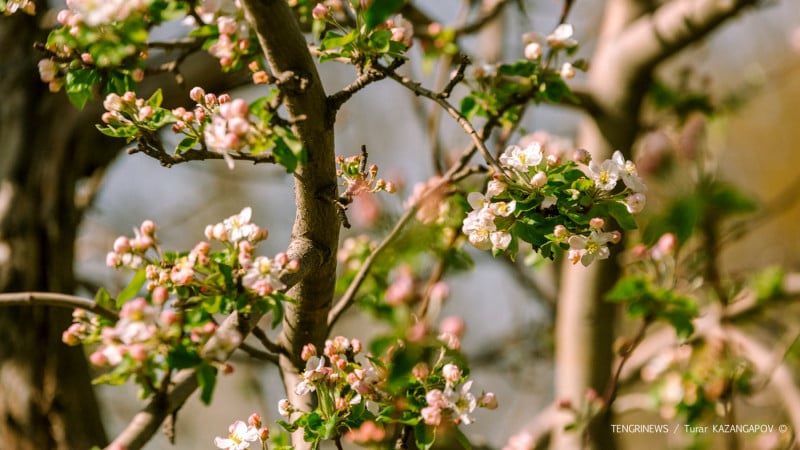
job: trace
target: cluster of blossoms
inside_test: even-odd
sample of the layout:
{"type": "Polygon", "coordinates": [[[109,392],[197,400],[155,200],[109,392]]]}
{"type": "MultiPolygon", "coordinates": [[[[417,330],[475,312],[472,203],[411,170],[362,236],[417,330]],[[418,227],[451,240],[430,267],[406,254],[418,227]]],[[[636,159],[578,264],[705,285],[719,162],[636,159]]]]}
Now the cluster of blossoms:
{"type": "MultiPolygon", "coordinates": [[[[93,27],[97,27],[117,22],[124,21],[133,15],[145,13],[149,8],[151,1],[143,0],[106,0],[102,1],[92,0],[67,0],[66,5],[68,9],[61,10],[58,15],[58,21],[63,25],[70,27],[76,28],[83,24],[93,27]]],[[[69,32],[76,35],[80,31],[76,29],[69,32]]]]}
{"type": "Polygon", "coordinates": [[[612,217],[624,228],[635,228],[632,215],[640,212],[644,205],[646,188],[637,173],[635,165],[618,151],[608,160],[598,165],[584,149],[576,151],[570,160],[566,159],[562,149],[549,149],[534,137],[529,139],[522,145],[510,145],[499,158],[502,172],[496,173],[488,183],[485,193],[471,192],[467,198],[472,209],[462,223],[462,230],[474,247],[484,250],[492,250],[495,254],[504,252],[515,253],[518,239],[531,243],[535,250],[550,258],[556,251],[569,250],[569,260],[586,265],[609,256],[608,244],[620,242],[621,234],[617,231],[603,231],[607,221],[612,217]]]}
{"type": "Polygon", "coordinates": [[[106,110],[101,117],[102,122],[111,126],[144,126],[147,128],[152,128],[149,124],[154,118],[158,107],[151,104],[146,100],[142,98],[138,98],[134,92],[129,91],[120,96],[115,93],[108,94],[104,100],[103,105],[106,110]]]}
{"type": "Polygon", "coordinates": [[[224,362],[229,354],[241,344],[242,336],[235,330],[217,326],[213,314],[233,311],[247,312],[255,308],[273,308],[276,317],[283,316],[281,300],[270,295],[286,287],[280,278],[281,274],[299,270],[299,263],[281,252],[273,258],[254,255],[257,244],[268,237],[268,231],[251,222],[252,210],[248,206],[238,214],[206,227],[205,234],[208,240],[222,242],[224,250],[212,253],[210,242],[200,241],[188,252],[166,252],[160,248],[154,221],[147,220],[134,230],[134,237],[119,236],[105,259],[109,267],[134,269],[137,274],[113,305],[110,298],[106,298],[106,305],[120,307],[119,319],[115,321],[93,317],[82,311],[75,313],[74,322],[63,334],[64,342],[73,345],[83,343],[100,345],[89,357],[92,363],[114,369],[100,381],[121,382],[134,375],[149,394],[157,387],[157,374],[168,374],[172,368],[195,367],[202,364],[218,366],[227,371],[232,368],[224,362]],[[143,286],[147,293],[140,297],[134,297],[143,286]]]}
{"type": "MultiPolygon", "coordinates": [[[[544,37],[535,32],[525,33],[522,38],[525,46],[523,51],[525,58],[531,61],[540,61],[543,55],[545,44],[554,50],[564,50],[570,55],[578,49],[578,41],[573,38],[574,30],[572,24],[560,24],[552,33],[544,37]]],[[[574,77],[576,73],[576,66],[570,62],[564,62],[559,69],[559,73],[563,79],[570,79],[574,77]]]]}
{"type": "Polygon", "coordinates": [[[208,52],[216,58],[219,59],[220,65],[223,69],[232,69],[242,57],[248,55],[252,52],[251,45],[253,41],[250,27],[239,9],[238,17],[224,16],[220,16],[216,18],[216,25],[219,35],[216,41],[208,47],[208,52]]]}
{"type": "Polygon", "coordinates": [[[498,404],[495,394],[490,392],[482,394],[480,398],[476,398],[470,391],[473,381],[465,379],[460,368],[454,364],[447,364],[442,367],[441,376],[445,383],[444,390],[436,388],[426,391],[425,400],[428,406],[424,407],[420,412],[425,424],[433,426],[439,426],[445,421],[449,421],[455,424],[470,424],[475,421],[470,415],[478,406],[490,409],[496,409],[498,404]]]}
{"type": "Polygon", "coordinates": [[[358,155],[347,157],[340,155],[336,157],[336,163],[339,167],[336,172],[337,176],[342,179],[342,185],[346,187],[345,192],[341,196],[349,200],[359,195],[365,193],[374,193],[382,191],[389,193],[394,193],[397,189],[394,183],[377,177],[378,169],[378,165],[372,164],[368,169],[366,166],[366,157],[363,155],[358,155]]]}
{"type": "Polygon", "coordinates": [[[339,336],[326,341],[322,355],[318,355],[317,348],[310,343],[304,347],[300,356],[306,361],[306,368],[295,390],[296,395],[316,394],[318,408],[313,412],[299,411],[287,398],[279,401],[278,408],[280,415],[293,419],[293,423],[281,422],[288,431],[293,431],[299,426],[306,427],[307,438],[315,435],[316,431],[308,429],[310,423],[306,416],[313,413],[324,423],[312,425],[321,429],[338,430],[354,442],[375,444],[391,439],[395,429],[392,423],[402,416],[405,424],[435,427],[451,424],[470,424],[474,421],[472,414],[477,407],[496,409],[498,404],[494,393],[484,393],[478,396],[471,393],[472,382],[464,370],[447,355],[455,355],[464,329],[463,319],[447,318],[440,325],[438,338],[430,332],[423,321],[405,331],[406,337],[389,346],[380,358],[370,354],[365,355],[360,341],[339,336]],[[412,366],[407,362],[399,363],[393,358],[407,358],[413,353],[419,362],[412,366]],[[404,371],[402,376],[397,375],[396,370],[404,371]]]}
{"type": "Polygon", "coordinates": [[[336,58],[349,59],[353,64],[362,66],[372,59],[379,59],[383,57],[398,58],[413,45],[413,25],[402,17],[390,18],[378,23],[371,23],[367,12],[373,0],[350,1],[334,0],[326,0],[316,4],[310,11],[314,24],[314,29],[322,32],[326,27],[331,29],[322,36],[320,48],[320,62],[336,58]],[[351,30],[347,25],[354,17],[359,25],[351,30]]]}
{"type": "Polygon", "coordinates": [[[247,424],[239,419],[228,427],[228,437],[215,437],[214,442],[215,446],[224,450],[242,450],[251,448],[251,443],[260,442],[260,449],[267,450],[268,446],[269,430],[262,426],[262,422],[261,418],[257,413],[253,413],[248,418],[247,424]]]}
{"type": "MultiPolygon", "coordinates": [[[[210,123],[205,123],[203,136],[205,143],[211,150],[221,153],[226,156],[226,160],[230,166],[233,162],[227,154],[231,151],[240,151],[257,137],[258,131],[249,120],[249,107],[246,101],[241,99],[231,100],[227,94],[217,97],[213,94],[206,94],[200,87],[194,87],[190,93],[190,97],[198,103],[195,112],[195,119],[203,123],[208,117],[210,123]]],[[[187,113],[185,118],[189,118],[187,113]]]]}
{"type": "MultiPolygon", "coordinates": [[[[347,13],[350,12],[356,15],[367,10],[372,3],[372,0],[361,0],[357,2],[353,2],[338,0],[327,0],[322,2],[318,2],[312,10],[312,18],[319,21],[326,21],[337,25],[341,21],[347,21],[347,13]]],[[[413,30],[413,26],[409,21],[402,18],[390,18],[376,28],[376,30],[389,30],[391,33],[391,40],[395,42],[400,42],[409,47],[412,45],[413,30]]]]}

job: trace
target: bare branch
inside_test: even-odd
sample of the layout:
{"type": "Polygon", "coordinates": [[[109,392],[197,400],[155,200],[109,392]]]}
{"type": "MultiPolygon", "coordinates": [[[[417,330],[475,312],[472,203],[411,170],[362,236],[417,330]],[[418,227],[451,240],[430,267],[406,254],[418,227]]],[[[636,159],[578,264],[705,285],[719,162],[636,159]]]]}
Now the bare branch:
{"type": "MultiPolygon", "coordinates": [[[[170,154],[162,147],[159,137],[155,136],[151,139],[143,139],[138,146],[128,150],[128,154],[142,153],[157,160],[165,167],[170,167],[174,165],[191,161],[214,160],[223,160],[227,158],[224,154],[203,149],[192,149],[179,153],[170,154]]],[[[273,164],[276,162],[273,154],[252,154],[228,151],[227,155],[230,159],[237,160],[250,161],[256,164],[261,164],[266,163],[273,164]]]]}
{"type": "Polygon", "coordinates": [[[484,144],[482,136],[466,118],[461,114],[459,110],[452,105],[446,100],[446,96],[441,93],[434,92],[421,86],[421,84],[401,75],[389,70],[385,67],[376,64],[376,69],[384,72],[390,77],[416,94],[430,99],[434,101],[452,117],[453,117],[469,137],[484,159],[500,173],[506,173],[484,144]]]}
{"type": "Polygon", "coordinates": [[[246,343],[242,343],[238,349],[246,353],[251,357],[259,360],[266,361],[276,364],[278,363],[278,356],[275,354],[266,352],[258,349],[246,343]]]}
{"type": "Polygon", "coordinates": [[[115,322],[120,319],[117,313],[99,305],[93,300],[71,295],[45,292],[17,292],[15,293],[6,293],[0,294],[0,305],[5,306],[28,306],[43,305],[54,306],[73,309],[81,308],[86,310],[111,321],[115,322]]]}
{"type": "MultiPolygon", "coordinates": [[[[368,70],[350,84],[334,94],[328,97],[328,103],[330,110],[334,113],[340,109],[343,104],[359,91],[366,87],[370,84],[385,78],[385,73],[373,70],[368,70]]],[[[394,70],[400,67],[406,61],[402,59],[396,59],[389,65],[389,70],[394,70]]]]}

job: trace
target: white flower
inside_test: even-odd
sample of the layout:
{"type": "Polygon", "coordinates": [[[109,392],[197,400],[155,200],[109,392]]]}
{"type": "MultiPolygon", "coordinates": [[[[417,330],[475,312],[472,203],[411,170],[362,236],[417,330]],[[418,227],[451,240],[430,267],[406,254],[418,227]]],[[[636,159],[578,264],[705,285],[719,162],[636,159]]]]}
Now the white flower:
{"type": "Polygon", "coordinates": [[[489,205],[489,198],[481,193],[479,192],[470,192],[467,197],[467,201],[474,210],[479,210],[489,205]]]}
{"type": "Polygon", "coordinates": [[[646,198],[644,194],[640,193],[635,193],[630,195],[626,198],[624,202],[626,206],[628,211],[632,214],[637,214],[643,210],[646,202],[646,198]]]}
{"type": "Polygon", "coordinates": [[[280,274],[282,267],[275,261],[267,257],[259,256],[254,262],[242,279],[242,285],[246,288],[256,291],[259,295],[264,296],[269,295],[272,291],[284,289],[286,286],[280,279],[280,274]]]}
{"type": "Polygon", "coordinates": [[[473,412],[477,405],[477,400],[473,394],[469,392],[472,384],[472,380],[466,382],[461,386],[460,390],[456,391],[447,384],[444,393],[444,398],[447,403],[449,408],[454,412],[460,422],[469,425],[475,421],[469,414],[473,412]]]}
{"type": "Polygon", "coordinates": [[[259,431],[254,427],[248,427],[248,425],[242,421],[235,421],[229,428],[229,434],[228,438],[215,437],[214,443],[218,448],[226,450],[242,450],[250,448],[251,442],[254,442],[259,439],[259,431]]]}
{"type": "Polygon", "coordinates": [[[615,151],[612,156],[612,160],[617,164],[619,171],[624,183],[628,188],[637,193],[642,193],[647,191],[647,188],[639,176],[635,165],[631,160],[626,160],[620,151],[615,151]]]}
{"type": "Polygon", "coordinates": [[[490,240],[494,249],[503,250],[507,249],[511,242],[512,238],[511,234],[503,231],[498,231],[490,234],[490,240]]]}
{"type": "Polygon", "coordinates": [[[258,229],[255,225],[251,223],[252,209],[249,207],[245,207],[238,215],[234,215],[223,221],[223,224],[229,240],[234,243],[242,240],[251,239],[258,233],[258,229]]]}
{"type": "Polygon", "coordinates": [[[542,45],[537,42],[531,42],[526,45],[524,49],[524,55],[526,59],[531,60],[535,60],[539,58],[542,54],[542,45]]]}
{"type": "Polygon", "coordinates": [[[570,79],[575,77],[576,73],[575,67],[570,63],[569,62],[565,62],[562,66],[559,73],[560,73],[561,77],[566,79],[570,79]]]}
{"type": "Polygon", "coordinates": [[[492,246],[490,239],[491,233],[497,230],[494,221],[494,216],[489,209],[485,208],[470,212],[467,217],[463,220],[462,231],[467,234],[469,240],[472,245],[481,250],[489,250],[492,246]]]}
{"type": "MultiPolygon", "coordinates": [[[[570,237],[568,241],[572,250],[576,250],[580,255],[580,262],[585,266],[590,265],[595,259],[600,260],[609,258],[610,252],[606,244],[613,239],[613,233],[592,231],[589,236],[579,235],[574,235],[570,237]]],[[[578,262],[573,260],[573,263],[578,262]]]]}
{"type": "Polygon", "coordinates": [[[507,217],[513,213],[515,209],[516,205],[516,201],[512,201],[510,202],[498,202],[489,204],[489,208],[495,215],[503,217],[507,217]]]}
{"type": "Polygon", "coordinates": [[[326,373],[325,363],[325,359],[313,355],[307,362],[306,369],[303,373],[303,379],[295,388],[295,393],[298,395],[303,395],[316,390],[315,383],[325,377],[326,373]]]}
{"type": "Polygon", "coordinates": [[[547,44],[554,48],[572,48],[578,45],[578,41],[572,38],[574,31],[572,24],[561,24],[549,35],[547,37],[547,44]]]}
{"type": "Polygon", "coordinates": [[[498,180],[493,179],[488,182],[487,187],[486,197],[493,197],[500,194],[500,193],[504,192],[506,187],[505,184],[498,180]]]}
{"type": "Polygon", "coordinates": [[[499,159],[502,164],[527,174],[529,167],[536,166],[542,161],[543,157],[541,146],[538,142],[534,142],[524,148],[524,149],[516,145],[509,146],[500,157],[499,159]]]}
{"type": "Polygon", "coordinates": [[[606,160],[601,165],[597,165],[594,161],[590,162],[589,167],[592,177],[596,186],[601,189],[607,191],[613,190],[619,178],[619,167],[613,160],[606,160]]]}

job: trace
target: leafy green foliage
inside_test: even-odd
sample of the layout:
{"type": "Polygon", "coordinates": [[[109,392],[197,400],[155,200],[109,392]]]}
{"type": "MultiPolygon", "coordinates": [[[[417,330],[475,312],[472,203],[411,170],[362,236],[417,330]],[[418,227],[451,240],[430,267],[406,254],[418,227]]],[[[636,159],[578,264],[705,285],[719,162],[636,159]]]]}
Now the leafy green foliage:
{"type": "Polygon", "coordinates": [[[647,322],[656,321],[662,321],[668,323],[673,327],[680,338],[687,339],[694,331],[692,320],[699,314],[696,302],[691,298],[681,295],[670,289],[654,287],[646,278],[638,276],[629,276],[620,279],[606,296],[608,301],[625,304],[630,316],[634,318],[641,318],[647,322]]]}

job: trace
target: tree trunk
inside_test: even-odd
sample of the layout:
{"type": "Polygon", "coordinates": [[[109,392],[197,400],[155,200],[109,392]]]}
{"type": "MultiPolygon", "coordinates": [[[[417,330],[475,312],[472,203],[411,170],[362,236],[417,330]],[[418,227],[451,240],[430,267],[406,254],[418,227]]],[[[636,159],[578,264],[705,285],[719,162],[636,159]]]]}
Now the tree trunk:
{"type": "MultiPolygon", "coordinates": [[[[19,14],[0,21],[0,60],[4,61],[0,79],[0,90],[5,94],[0,109],[0,275],[0,292],[33,290],[73,293],[75,285],[73,270],[74,243],[80,214],[75,205],[75,184],[78,177],[97,163],[88,160],[90,153],[96,153],[107,164],[114,152],[109,149],[92,148],[71,132],[79,116],[62,95],[50,95],[46,85],[38,80],[33,42],[44,38],[34,18],[19,14]]],[[[61,341],[61,334],[71,322],[71,311],[44,307],[0,307],[0,405],[0,441],[5,449],[82,449],[107,442],[83,351],[79,348],[65,346],[61,341]]],[[[40,4],[38,10],[46,11],[46,4],[40,4]]]]}

